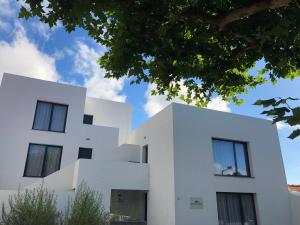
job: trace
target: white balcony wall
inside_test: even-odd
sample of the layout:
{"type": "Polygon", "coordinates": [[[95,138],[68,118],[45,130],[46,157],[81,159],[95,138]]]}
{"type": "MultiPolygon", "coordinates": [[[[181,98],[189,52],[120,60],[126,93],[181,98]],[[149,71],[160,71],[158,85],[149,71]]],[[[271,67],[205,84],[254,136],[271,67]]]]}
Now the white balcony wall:
{"type": "Polygon", "coordinates": [[[79,160],[76,168],[73,186],[74,190],[83,182],[93,189],[98,190],[103,196],[103,202],[106,209],[109,211],[110,207],[111,189],[130,190],[143,190],[147,191],[149,188],[149,183],[148,179],[149,175],[149,165],[141,163],[135,163],[115,161],[103,161],[93,162],[89,160],[85,159],[79,160]]]}

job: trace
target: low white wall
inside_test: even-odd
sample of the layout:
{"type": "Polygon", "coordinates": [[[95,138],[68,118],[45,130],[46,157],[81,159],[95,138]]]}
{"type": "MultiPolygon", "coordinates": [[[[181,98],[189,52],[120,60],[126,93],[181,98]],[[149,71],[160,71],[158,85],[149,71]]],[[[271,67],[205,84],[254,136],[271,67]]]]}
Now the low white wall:
{"type": "Polygon", "coordinates": [[[292,224],[295,225],[300,225],[300,193],[298,192],[292,192],[291,190],[289,197],[290,197],[291,211],[292,224]]]}
{"type": "Polygon", "coordinates": [[[147,191],[149,187],[149,164],[137,163],[124,162],[118,161],[99,161],[95,162],[88,160],[80,159],[77,163],[76,169],[74,173],[77,178],[74,179],[73,187],[75,188],[83,182],[93,189],[100,192],[103,196],[103,203],[106,210],[110,210],[111,189],[128,190],[143,190],[147,191]]]}
{"type": "Polygon", "coordinates": [[[70,165],[64,168],[63,168],[56,172],[40,180],[39,181],[25,187],[25,188],[30,189],[44,185],[42,186],[51,190],[62,191],[72,191],[72,187],[73,183],[75,166],[76,162],[75,162],[70,165]]]}

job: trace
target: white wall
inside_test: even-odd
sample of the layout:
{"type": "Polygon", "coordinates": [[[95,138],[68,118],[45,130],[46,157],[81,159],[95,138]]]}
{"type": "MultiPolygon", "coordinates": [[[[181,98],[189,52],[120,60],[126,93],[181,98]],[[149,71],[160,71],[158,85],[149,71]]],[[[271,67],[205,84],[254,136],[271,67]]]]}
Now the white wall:
{"type": "Polygon", "coordinates": [[[99,191],[103,196],[103,203],[106,210],[110,210],[111,191],[112,189],[127,190],[143,190],[147,191],[149,186],[149,165],[141,163],[135,163],[116,161],[91,161],[87,159],[80,159],[75,174],[78,178],[75,178],[73,186],[75,189],[83,182],[93,189],[99,191]]]}
{"type": "Polygon", "coordinates": [[[300,194],[299,192],[295,192],[291,191],[289,195],[290,198],[291,210],[292,225],[300,225],[300,194]]]}
{"type": "Polygon", "coordinates": [[[23,177],[29,143],[33,143],[63,146],[61,168],[65,167],[77,160],[79,147],[89,147],[93,148],[93,160],[97,161],[106,157],[111,158],[111,151],[117,148],[119,141],[119,129],[123,132],[123,136],[128,132],[130,121],[130,107],[123,103],[112,103],[105,101],[89,99],[86,107],[85,105],[86,97],[86,88],[78,87],[40,80],[8,74],[4,74],[0,88],[0,152],[2,157],[0,157],[0,189],[18,189],[19,186],[23,187],[39,180],[39,178],[27,178],[23,177]],[[68,105],[68,112],[65,133],[32,130],[35,111],[37,100],[59,103],[68,105]],[[82,124],[84,113],[89,113],[95,115],[95,123],[103,126],[82,124]],[[111,113],[111,119],[108,113],[114,110],[119,113],[115,114],[111,113]],[[122,114],[121,118],[117,117],[122,114]],[[95,104],[99,103],[99,107],[95,104]]]}
{"type": "Polygon", "coordinates": [[[278,138],[276,126],[269,121],[205,109],[200,109],[178,104],[173,104],[174,128],[174,158],[175,180],[176,214],[176,225],[185,225],[187,220],[189,225],[198,225],[199,223],[207,225],[218,225],[218,219],[216,197],[216,192],[232,192],[255,193],[256,197],[256,207],[259,225],[290,225],[288,191],[278,138]],[[247,142],[252,178],[224,177],[214,176],[214,165],[212,143],[212,138],[220,138],[247,142]],[[203,209],[190,209],[190,197],[198,197],[203,199],[203,209]]]}
{"type": "Polygon", "coordinates": [[[172,107],[169,106],[161,112],[157,114],[141,126],[135,130],[133,132],[130,138],[130,143],[137,144],[141,146],[148,144],[148,148],[149,176],[148,210],[148,216],[147,225],[174,225],[175,221],[174,176],[173,149],[173,124],[172,107]]]}
{"type": "Polygon", "coordinates": [[[132,110],[130,105],[118,102],[116,102],[100,99],[88,97],[87,96],[85,104],[85,114],[93,115],[94,123],[96,125],[106,126],[111,127],[115,127],[119,128],[119,143],[121,144],[126,143],[127,137],[128,139],[128,134],[131,128],[131,112],[132,110]]]}

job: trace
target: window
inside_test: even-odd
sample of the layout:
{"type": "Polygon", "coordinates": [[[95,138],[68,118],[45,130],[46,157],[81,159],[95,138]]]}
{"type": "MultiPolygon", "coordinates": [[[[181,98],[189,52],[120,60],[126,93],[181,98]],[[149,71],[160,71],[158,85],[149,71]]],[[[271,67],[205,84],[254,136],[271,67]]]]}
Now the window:
{"type": "Polygon", "coordinates": [[[49,175],[50,174],[55,172],[60,169],[60,165],[62,152],[62,147],[60,146],[43,145],[37,144],[30,144],[29,147],[24,174],[25,177],[44,177],[49,175]]]}
{"type": "Polygon", "coordinates": [[[144,145],[142,149],[142,163],[148,163],[148,145],[144,145]]]}
{"type": "Polygon", "coordinates": [[[79,148],[78,157],[78,159],[92,159],[92,148],[79,148]]]}
{"type": "Polygon", "coordinates": [[[223,176],[242,176],[249,177],[250,175],[248,156],[247,151],[247,147],[246,143],[225,140],[213,139],[213,152],[214,158],[215,174],[223,176]]]}
{"type": "Polygon", "coordinates": [[[67,105],[58,104],[46,102],[38,101],[36,106],[35,119],[34,117],[33,129],[38,130],[48,131],[61,132],[65,132],[66,119],[67,115],[68,107],[67,105]]]}
{"type": "Polygon", "coordinates": [[[93,123],[93,115],[89,115],[85,114],[83,119],[83,123],[85,124],[89,124],[92,125],[93,123]]]}
{"type": "Polygon", "coordinates": [[[226,193],[217,193],[217,201],[218,215],[219,225],[255,225],[257,224],[253,194],[226,193]]]}

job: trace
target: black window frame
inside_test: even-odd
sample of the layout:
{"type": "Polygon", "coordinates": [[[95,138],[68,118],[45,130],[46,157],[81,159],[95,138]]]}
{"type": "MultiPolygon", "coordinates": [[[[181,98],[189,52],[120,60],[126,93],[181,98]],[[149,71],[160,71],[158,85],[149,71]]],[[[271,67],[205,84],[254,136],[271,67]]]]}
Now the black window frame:
{"type": "Polygon", "coordinates": [[[27,154],[25,165],[24,171],[23,173],[23,177],[34,178],[42,178],[47,176],[51,174],[49,174],[45,176],[44,172],[45,168],[46,156],[48,149],[48,147],[57,147],[61,149],[61,152],[59,162],[59,166],[57,171],[59,171],[61,166],[61,162],[63,151],[63,146],[57,145],[42,144],[34,143],[29,143],[27,154]],[[45,153],[43,161],[42,171],[41,172],[41,176],[28,176],[27,177],[26,172],[27,169],[29,156],[30,146],[33,145],[45,146],[45,153]]]}
{"type": "MultiPolygon", "coordinates": [[[[233,154],[234,158],[235,174],[233,175],[223,174],[214,174],[215,176],[228,177],[239,177],[250,178],[252,177],[251,173],[249,155],[248,148],[248,144],[247,142],[232,140],[228,139],[216,138],[212,138],[212,143],[214,140],[219,141],[231,142],[233,146],[233,154]],[[238,175],[237,170],[238,172],[238,167],[236,155],[236,149],[235,144],[242,144],[244,147],[244,154],[245,158],[246,168],[247,175],[238,175]]],[[[213,148],[213,152],[214,154],[214,150],[213,148]]]]}
{"type": "Polygon", "coordinates": [[[35,111],[34,117],[33,121],[32,130],[45,131],[60,133],[65,133],[67,119],[68,111],[69,106],[66,104],[56,103],[47,101],[37,100],[35,111]],[[37,108],[39,103],[43,103],[50,104],[51,106],[51,111],[50,118],[47,130],[43,129],[38,129],[34,128],[36,117],[37,112],[37,108]],[[59,131],[51,130],[51,126],[53,114],[53,110],[55,105],[59,106],[63,106],[66,107],[65,117],[64,122],[64,127],[63,131],[59,131]]]}
{"type": "Polygon", "coordinates": [[[94,116],[90,114],[84,114],[83,119],[83,124],[93,125],[93,124],[94,120],[93,122],[94,116]],[[90,117],[91,119],[91,124],[90,121],[90,117]],[[89,119],[86,119],[87,118],[89,119]]]}
{"type": "Polygon", "coordinates": [[[78,159],[92,159],[93,152],[93,148],[79,147],[78,154],[78,159]],[[86,158],[80,157],[80,151],[90,151],[90,158],[86,158]]]}
{"type": "Polygon", "coordinates": [[[148,144],[147,144],[143,146],[142,149],[142,163],[144,163],[146,164],[149,163],[149,156],[148,158],[149,153],[149,149],[148,144]],[[144,153],[145,155],[145,162],[144,161],[144,153]]]}
{"type": "MultiPolygon", "coordinates": [[[[241,196],[251,196],[251,197],[253,208],[254,215],[255,219],[254,224],[257,225],[258,225],[258,221],[257,216],[255,197],[255,193],[248,193],[232,192],[217,192],[216,195],[217,205],[218,203],[218,194],[230,194],[237,195],[238,197],[239,205],[241,212],[240,217],[241,215],[242,220],[242,224],[245,224],[245,219],[244,215],[242,211],[242,203],[241,196]]],[[[226,210],[227,212],[227,209],[226,210]]]]}

